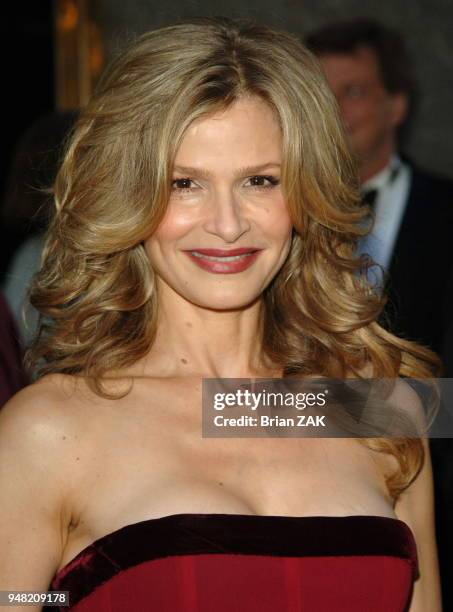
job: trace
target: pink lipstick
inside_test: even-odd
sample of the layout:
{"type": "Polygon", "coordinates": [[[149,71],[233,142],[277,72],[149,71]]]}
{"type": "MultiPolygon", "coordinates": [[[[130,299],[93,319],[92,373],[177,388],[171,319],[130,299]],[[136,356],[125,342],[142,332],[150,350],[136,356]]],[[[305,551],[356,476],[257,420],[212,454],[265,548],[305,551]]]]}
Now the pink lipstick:
{"type": "Polygon", "coordinates": [[[217,274],[231,274],[241,272],[245,270],[251,266],[257,258],[262,249],[250,248],[240,248],[236,249],[197,249],[184,251],[189,258],[199,267],[209,272],[217,274]]]}

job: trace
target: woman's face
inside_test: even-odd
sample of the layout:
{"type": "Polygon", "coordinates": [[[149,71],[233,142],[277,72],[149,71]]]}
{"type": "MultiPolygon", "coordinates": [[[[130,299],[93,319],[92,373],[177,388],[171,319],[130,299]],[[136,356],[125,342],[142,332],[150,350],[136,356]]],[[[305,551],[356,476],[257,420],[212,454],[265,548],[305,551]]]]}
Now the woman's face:
{"type": "Polygon", "coordinates": [[[172,179],[171,195],[165,217],[156,231],[145,243],[145,249],[158,279],[160,294],[165,299],[177,295],[201,307],[218,310],[237,309],[248,306],[260,296],[282,266],[290,249],[292,226],[280,185],[282,154],[282,137],[278,123],[271,110],[259,97],[239,99],[226,110],[194,121],[186,131],[176,156],[172,179]]]}

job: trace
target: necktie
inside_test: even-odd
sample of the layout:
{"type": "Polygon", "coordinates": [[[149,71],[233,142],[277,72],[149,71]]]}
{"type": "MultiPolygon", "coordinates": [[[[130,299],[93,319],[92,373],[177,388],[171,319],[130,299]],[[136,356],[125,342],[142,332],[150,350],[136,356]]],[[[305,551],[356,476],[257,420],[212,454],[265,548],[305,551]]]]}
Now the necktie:
{"type": "Polygon", "coordinates": [[[362,194],[362,204],[365,205],[369,205],[372,211],[375,204],[378,194],[378,190],[376,189],[371,189],[364,191],[362,194]]]}

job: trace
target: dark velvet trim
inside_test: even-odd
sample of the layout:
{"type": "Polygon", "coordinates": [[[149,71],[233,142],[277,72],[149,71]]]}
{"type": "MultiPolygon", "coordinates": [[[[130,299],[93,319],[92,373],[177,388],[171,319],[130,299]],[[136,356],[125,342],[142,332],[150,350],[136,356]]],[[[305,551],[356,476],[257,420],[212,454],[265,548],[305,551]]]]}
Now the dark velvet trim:
{"type": "Polygon", "coordinates": [[[418,575],[417,554],[413,535],[407,524],[397,519],[377,516],[315,517],[263,516],[235,514],[177,514],[131,524],[100,538],[82,551],[56,574],[50,586],[51,590],[69,590],[71,606],[75,604],[97,587],[121,571],[146,561],[171,556],[213,553],[300,557],[335,556],[389,556],[407,559],[412,563],[414,580],[418,575]]]}

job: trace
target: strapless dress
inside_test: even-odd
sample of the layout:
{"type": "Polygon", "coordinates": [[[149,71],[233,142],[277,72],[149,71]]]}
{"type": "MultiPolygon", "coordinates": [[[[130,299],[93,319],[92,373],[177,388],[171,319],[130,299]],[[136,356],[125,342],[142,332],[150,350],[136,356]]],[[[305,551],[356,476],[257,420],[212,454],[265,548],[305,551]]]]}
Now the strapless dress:
{"type": "Polygon", "coordinates": [[[53,577],[49,590],[69,591],[70,607],[44,607],[45,611],[68,610],[79,612],[355,612],[402,612],[408,610],[414,582],[418,576],[417,552],[414,537],[408,525],[399,519],[374,516],[314,517],[264,516],[233,514],[201,514],[183,513],[147,520],[126,526],[102,537],[84,549],[53,577]]]}

